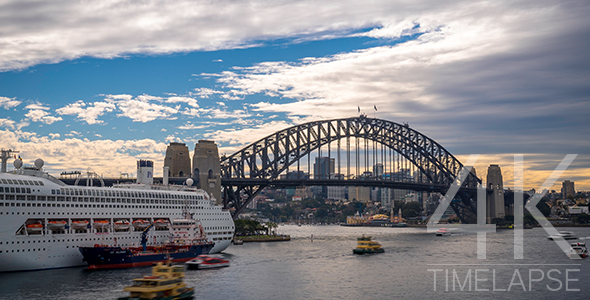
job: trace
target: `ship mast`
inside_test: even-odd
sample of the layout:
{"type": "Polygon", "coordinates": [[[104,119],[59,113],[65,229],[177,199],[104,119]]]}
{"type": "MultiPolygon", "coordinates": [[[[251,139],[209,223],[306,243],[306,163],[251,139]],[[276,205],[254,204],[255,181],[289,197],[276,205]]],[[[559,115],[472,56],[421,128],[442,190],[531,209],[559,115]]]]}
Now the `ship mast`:
{"type": "Polygon", "coordinates": [[[1,149],[1,172],[4,173],[7,171],[7,162],[8,158],[12,156],[12,154],[17,153],[19,153],[19,151],[14,151],[10,149],[6,150],[5,149],[1,149]]]}

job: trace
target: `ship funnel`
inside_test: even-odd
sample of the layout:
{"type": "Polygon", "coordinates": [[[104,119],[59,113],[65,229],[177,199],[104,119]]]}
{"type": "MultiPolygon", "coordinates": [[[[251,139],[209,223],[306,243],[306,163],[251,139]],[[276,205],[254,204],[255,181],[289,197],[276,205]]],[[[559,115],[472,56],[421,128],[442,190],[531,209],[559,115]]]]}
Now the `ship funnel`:
{"type": "Polygon", "coordinates": [[[137,183],[142,184],[146,184],[150,185],[153,184],[153,161],[147,160],[139,160],[137,163],[137,183]]]}

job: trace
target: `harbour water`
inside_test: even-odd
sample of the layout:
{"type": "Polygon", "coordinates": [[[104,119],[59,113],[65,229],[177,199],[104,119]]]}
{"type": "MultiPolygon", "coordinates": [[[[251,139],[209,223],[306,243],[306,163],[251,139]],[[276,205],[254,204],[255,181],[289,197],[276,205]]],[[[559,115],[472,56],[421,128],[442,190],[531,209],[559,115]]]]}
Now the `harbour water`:
{"type": "MultiPolygon", "coordinates": [[[[547,235],[542,228],[524,230],[524,259],[514,260],[514,231],[501,229],[486,236],[486,259],[477,259],[477,234],[461,233],[446,237],[438,237],[422,228],[397,228],[288,225],[278,227],[279,234],[291,234],[292,241],[269,243],[248,243],[238,246],[230,246],[223,255],[231,260],[231,267],[213,270],[187,270],[185,280],[189,286],[196,286],[195,299],[457,299],[590,299],[590,259],[570,260],[547,235]],[[363,234],[370,235],[384,247],[386,253],[371,255],[353,255],[352,250],[356,245],[356,238],[363,234]]],[[[87,270],[82,267],[64,269],[0,274],[0,299],[115,299],[126,294],[122,290],[133,279],[149,273],[151,267],[113,270],[87,270]]],[[[590,238],[590,228],[559,228],[572,231],[581,238],[590,238]]]]}

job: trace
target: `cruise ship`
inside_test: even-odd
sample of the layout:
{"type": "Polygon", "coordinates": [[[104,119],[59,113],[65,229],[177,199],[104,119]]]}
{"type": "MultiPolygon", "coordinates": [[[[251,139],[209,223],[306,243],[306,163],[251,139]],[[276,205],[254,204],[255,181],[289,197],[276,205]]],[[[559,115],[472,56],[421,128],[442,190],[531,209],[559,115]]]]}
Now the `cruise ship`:
{"type": "Polygon", "coordinates": [[[58,179],[42,171],[43,161],[39,158],[35,163],[35,167],[22,168],[22,161],[16,159],[14,171],[0,173],[0,272],[35,270],[81,266],[86,265],[78,247],[100,244],[124,246],[139,246],[143,230],[152,223],[156,225],[149,232],[149,244],[157,245],[168,242],[169,236],[168,224],[175,219],[182,218],[183,208],[188,208],[194,219],[200,220],[208,239],[216,243],[210,253],[221,252],[229,246],[235,230],[234,223],[229,211],[222,209],[205,191],[192,187],[192,179],[187,179],[185,185],[167,185],[166,171],[162,186],[153,184],[153,162],[144,160],[138,161],[137,183],[118,184],[108,187],[67,185],[58,179]]]}

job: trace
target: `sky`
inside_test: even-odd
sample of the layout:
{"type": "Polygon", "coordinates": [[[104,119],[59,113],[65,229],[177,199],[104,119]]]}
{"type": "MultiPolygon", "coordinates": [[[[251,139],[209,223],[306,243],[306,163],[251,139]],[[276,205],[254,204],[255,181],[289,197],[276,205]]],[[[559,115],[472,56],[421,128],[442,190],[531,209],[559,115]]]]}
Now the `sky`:
{"type": "Polygon", "coordinates": [[[557,181],[556,190],[564,179],[575,181],[576,190],[590,190],[590,55],[590,4],[586,1],[341,1],[54,1],[0,0],[0,148],[18,150],[26,166],[38,158],[45,160],[45,170],[57,176],[61,171],[91,170],[108,177],[135,172],[136,159],[154,159],[156,175],[160,174],[166,147],[170,142],[185,142],[191,151],[199,139],[215,140],[222,154],[230,154],[257,140],[282,129],[310,121],[358,116],[358,107],[369,116],[405,124],[438,142],[464,163],[470,154],[482,154],[474,165],[481,178],[490,164],[501,165],[506,187],[512,184],[514,154],[524,154],[524,188],[539,188],[567,153],[578,156],[557,181]]]}

